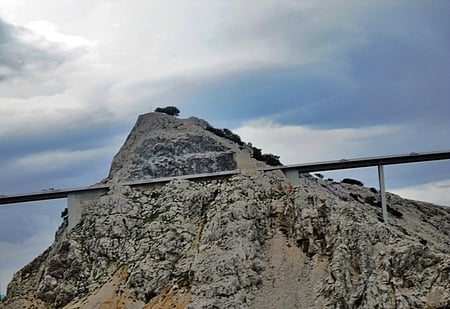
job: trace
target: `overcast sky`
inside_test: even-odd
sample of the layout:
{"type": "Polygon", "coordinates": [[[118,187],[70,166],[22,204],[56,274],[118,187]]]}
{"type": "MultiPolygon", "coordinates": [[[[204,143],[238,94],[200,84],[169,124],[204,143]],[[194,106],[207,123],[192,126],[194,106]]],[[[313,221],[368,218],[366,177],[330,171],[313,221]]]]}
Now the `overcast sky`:
{"type": "MultiPolygon", "coordinates": [[[[0,0],[0,194],[36,191],[46,188],[74,187],[95,183],[106,176],[113,156],[122,144],[139,114],[148,112],[159,106],[176,105],[181,111],[181,117],[197,116],[205,119],[215,126],[229,128],[265,151],[280,155],[283,163],[287,164],[345,158],[449,149],[450,115],[450,4],[447,0],[415,1],[239,1],[37,0],[0,0]]],[[[65,200],[0,207],[0,282],[3,293],[13,273],[46,248],[53,241],[65,200]]],[[[450,161],[386,167],[387,189],[407,197],[450,205],[450,161]]],[[[358,178],[370,186],[376,186],[376,168],[326,174],[338,180],[346,176],[358,178]]]]}

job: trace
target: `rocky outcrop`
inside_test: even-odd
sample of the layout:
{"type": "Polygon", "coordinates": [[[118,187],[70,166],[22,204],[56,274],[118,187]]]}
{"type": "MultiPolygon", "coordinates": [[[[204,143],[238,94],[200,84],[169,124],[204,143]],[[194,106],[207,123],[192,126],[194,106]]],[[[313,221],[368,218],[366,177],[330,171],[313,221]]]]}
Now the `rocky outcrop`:
{"type": "Polygon", "coordinates": [[[241,146],[226,139],[222,138],[207,130],[210,126],[206,121],[193,117],[186,119],[181,119],[161,113],[149,113],[140,116],[124,144],[113,160],[108,180],[121,182],[126,181],[150,179],[166,177],[228,171],[239,169],[251,169],[255,170],[257,166],[263,166],[263,164],[253,159],[251,147],[245,145],[241,146]]]}
{"type": "MultiPolygon", "coordinates": [[[[236,175],[225,179],[204,181],[173,180],[165,185],[132,188],[114,183],[109,191],[86,209],[79,224],[68,233],[62,225],[53,245],[39,257],[16,274],[8,287],[7,299],[0,305],[4,308],[254,308],[450,308],[450,208],[402,199],[396,195],[388,194],[389,226],[382,221],[379,197],[376,191],[364,187],[327,181],[308,176],[303,176],[294,188],[280,172],[258,173],[251,175],[236,175]]],[[[111,176],[126,175],[125,166],[135,166],[120,152],[116,157],[111,176]]],[[[139,148],[128,139],[127,151],[139,148]]]]}

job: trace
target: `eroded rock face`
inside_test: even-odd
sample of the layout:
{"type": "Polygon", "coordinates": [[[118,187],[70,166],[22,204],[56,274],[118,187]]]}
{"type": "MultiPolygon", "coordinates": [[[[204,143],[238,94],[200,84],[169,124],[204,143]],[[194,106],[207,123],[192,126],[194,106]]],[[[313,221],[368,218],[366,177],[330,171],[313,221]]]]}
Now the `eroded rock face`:
{"type": "Polygon", "coordinates": [[[93,304],[119,302],[123,308],[167,308],[174,305],[180,308],[445,308],[450,305],[450,237],[450,212],[446,208],[401,199],[389,194],[388,204],[403,216],[390,215],[388,229],[380,220],[380,210],[376,200],[378,196],[367,188],[338,184],[306,177],[299,187],[292,188],[282,175],[274,173],[203,182],[176,180],[164,186],[137,190],[117,185],[89,208],[78,226],[68,234],[61,233],[53,246],[44,255],[16,274],[9,288],[5,308],[15,308],[24,304],[36,304],[36,308],[96,308],[93,304]]]}
{"type": "Polygon", "coordinates": [[[244,156],[255,165],[260,164],[251,158],[251,148],[242,147],[228,140],[217,136],[206,129],[209,125],[206,121],[193,117],[186,119],[181,119],[161,113],[149,113],[140,116],[125,143],[113,160],[108,181],[127,181],[160,178],[164,177],[227,171],[231,171],[240,168],[240,158],[244,156]]]}
{"type": "MultiPolygon", "coordinates": [[[[388,193],[389,227],[382,222],[379,197],[376,191],[364,187],[331,182],[304,175],[294,188],[280,172],[239,175],[219,180],[202,181],[174,180],[167,184],[135,188],[121,185],[118,180],[163,175],[170,162],[182,162],[166,173],[178,173],[197,161],[185,159],[191,155],[208,158],[218,163],[221,156],[230,152],[235,165],[224,163],[225,169],[250,161],[245,151],[202,131],[205,124],[199,119],[182,120],[162,114],[140,118],[128,140],[114,160],[110,175],[111,190],[91,203],[82,215],[81,222],[70,231],[66,230],[67,222],[63,223],[52,246],[28,265],[15,274],[1,308],[163,308],[446,308],[450,307],[450,208],[406,200],[388,193]],[[193,135],[187,129],[193,123],[193,135]]],[[[202,171],[202,163],[191,171],[202,171]]]]}

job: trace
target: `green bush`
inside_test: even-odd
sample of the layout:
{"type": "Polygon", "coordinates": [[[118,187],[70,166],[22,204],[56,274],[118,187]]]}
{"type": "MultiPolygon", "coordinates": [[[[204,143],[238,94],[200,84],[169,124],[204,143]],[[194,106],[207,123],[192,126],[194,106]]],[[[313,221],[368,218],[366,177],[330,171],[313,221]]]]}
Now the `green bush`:
{"type": "Polygon", "coordinates": [[[144,218],[144,222],[147,223],[151,223],[157,220],[158,220],[159,216],[159,213],[153,213],[155,214],[150,214],[150,215],[144,218]]]}
{"type": "Polygon", "coordinates": [[[208,126],[206,129],[211,132],[221,137],[225,138],[234,142],[240,145],[241,146],[245,145],[244,144],[241,139],[240,136],[234,133],[230,130],[226,128],[222,129],[218,129],[213,127],[208,126]]]}
{"type": "Polygon", "coordinates": [[[180,112],[180,111],[177,107],[173,106],[168,106],[163,108],[159,107],[156,108],[155,111],[156,112],[164,113],[173,116],[179,116],[180,112]]]}
{"type": "Polygon", "coordinates": [[[262,155],[263,161],[269,165],[274,166],[278,166],[282,165],[282,164],[279,160],[280,157],[276,155],[269,153],[271,154],[264,154],[262,155]]]}
{"type": "MultiPolygon", "coordinates": [[[[279,160],[279,156],[272,154],[263,154],[261,149],[252,146],[253,156],[256,160],[265,162],[267,164],[273,166],[278,166],[283,164],[279,160]]],[[[211,132],[212,132],[218,136],[225,138],[234,142],[241,146],[245,144],[241,139],[240,136],[234,133],[230,130],[226,128],[220,129],[208,126],[206,129],[211,132]]]]}

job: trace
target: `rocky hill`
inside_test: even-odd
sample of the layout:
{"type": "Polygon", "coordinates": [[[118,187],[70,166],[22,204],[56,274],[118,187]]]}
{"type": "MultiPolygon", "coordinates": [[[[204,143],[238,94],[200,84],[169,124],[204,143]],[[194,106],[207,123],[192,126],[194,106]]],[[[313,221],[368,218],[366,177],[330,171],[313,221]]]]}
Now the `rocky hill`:
{"type": "Polygon", "coordinates": [[[239,169],[247,171],[255,172],[256,168],[265,164],[253,159],[253,152],[251,147],[245,144],[240,145],[228,139],[223,138],[207,129],[213,127],[204,120],[193,117],[186,119],[181,119],[161,113],[149,113],[140,116],[124,144],[112,162],[110,173],[107,180],[119,182],[195,174],[228,171],[239,169]]]}
{"type": "Polygon", "coordinates": [[[381,221],[379,194],[368,188],[322,180],[305,174],[294,187],[281,172],[256,172],[261,164],[252,158],[251,148],[233,143],[206,130],[207,122],[194,118],[183,120],[168,115],[151,113],[141,116],[126,142],[114,159],[107,181],[111,183],[111,190],[92,203],[85,211],[79,224],[68,232],[66,222],[60,227],[53,245],[28,265],[16,273],[8,288],[7,297],[0,307],[5,308],[334,308],[450,308],[450,212],[449,208],[404,199],[388,193],[389,227],[381,221]],[[171,180],[168,184],[139,189],[121,185],[124,180],[232,170],[241,169],[244,173],[208,181],[171,180]]]}

